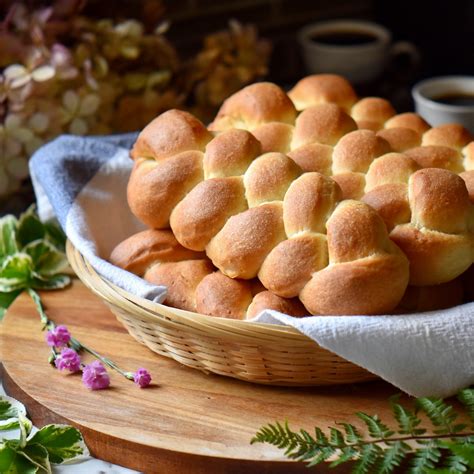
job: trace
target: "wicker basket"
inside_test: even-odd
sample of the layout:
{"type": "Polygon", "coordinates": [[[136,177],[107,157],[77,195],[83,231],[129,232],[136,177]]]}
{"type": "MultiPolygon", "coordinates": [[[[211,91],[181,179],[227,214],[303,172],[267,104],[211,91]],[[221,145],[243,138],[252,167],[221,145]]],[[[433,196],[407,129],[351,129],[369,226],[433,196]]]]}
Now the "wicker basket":
{"type": "Polygon", "coordinates": [[[158,354],[170,357],[183,364],[207,373],[211,372],[255,383],[289,386],[327,385],[359,382],[373,380],[376,376],[322,348],[294,328],[212,317],[173,308],[137,297],[101,278],[69,241],[67,253],[70,264],[83,283],[101,298],[124,325],[132,336],[158,354]]]}

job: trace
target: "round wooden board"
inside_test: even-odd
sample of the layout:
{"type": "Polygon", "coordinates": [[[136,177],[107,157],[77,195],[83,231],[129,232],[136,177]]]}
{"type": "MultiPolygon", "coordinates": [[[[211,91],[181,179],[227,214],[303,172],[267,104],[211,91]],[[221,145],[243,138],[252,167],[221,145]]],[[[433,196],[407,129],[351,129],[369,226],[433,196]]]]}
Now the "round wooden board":
{"type": "MultiPolygon", "coordinates": [[[[41,293],[49,316],[57,323],[66,324],[77,338],[115,361],[127,371],[145,366],[152,374],[154,384],[146,389],[141,389],[113,372],[110,389],[93,392],[83,387],[79,375],[59,373],[47,363],[49,350],[45,343],[38,316],[29,297],[24,293],[13,303],[0,327],[0,359],[3,363],[3,380],[6,392],[24,402],[33,421],[38,426],[53,422],[70,423],[81,429],[92,454],[99,458],[147,473],[281,473],[308,472],[305,465],[286,460],[280,451],[268,445],[250,445],[249,441],[261,425],[278,420],[287,420],[292,428],[304,427],[310,431],[316,425],[325,427],[337,421],[350,421],[362,428],[353,414],[359,410],[390,419],[387,398],[396,392],[395,388],[381,381],[340,387],[286,388],[255,385],[216,375],[208,375],[183,366],[172,360],[155,354],[129,336],[105,305],[79,282],[75,281],[68,290],[41,293]]],[[[321,467],[318,472],[348,472],[347,466],[337,470],[321,467]]]]}

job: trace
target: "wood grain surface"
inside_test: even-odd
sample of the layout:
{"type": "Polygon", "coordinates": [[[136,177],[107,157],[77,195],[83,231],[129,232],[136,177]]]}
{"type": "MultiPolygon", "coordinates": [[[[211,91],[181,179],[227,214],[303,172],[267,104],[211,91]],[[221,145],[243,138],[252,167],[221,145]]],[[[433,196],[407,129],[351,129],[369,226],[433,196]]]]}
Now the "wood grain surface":
{"type": "MultiPolygon", "coordinates": [[[[155,354],[131,338],[103,303],[76,280],[68,290],[41,293],[48,313],[56,323],[66,324],[77,338],[115,361],[126,370],[133,371],[140,367],[148,368],[153,377],[153,385],[141,390],[115,373],[111,373],[111,388],[101,391],[90,391],[83,387],[79,374],[66,374],[56,371],[47,362],[49,350],[45,343],[38,316],[29,297],[25,293],[17,299],[0,325],[0,359],[3,363],[4,386],[7,392],[25,403],[35,424],[40,425],[53,422],[70,423],[80,428],[93,455],[108,461],[149,473],[280,473],[309,472],[304,465],[286,460],[276,448],[260,444],[250,446],[249,441],[259,427],[269,422],[286,419],[293,428],[303,427],[310,430],[316,425],[324,427],[337,421],[350,421],[360,426],[353,413],[363,411],[390,419],[387,398],[398,391],[391,385],[379,382],[324,388],[288,388],[260,386],[215,375],[207,375],[155,354]]],[[[333,471],[323,467],[316,472],[348,472],[348,466],[333,471]]]]}

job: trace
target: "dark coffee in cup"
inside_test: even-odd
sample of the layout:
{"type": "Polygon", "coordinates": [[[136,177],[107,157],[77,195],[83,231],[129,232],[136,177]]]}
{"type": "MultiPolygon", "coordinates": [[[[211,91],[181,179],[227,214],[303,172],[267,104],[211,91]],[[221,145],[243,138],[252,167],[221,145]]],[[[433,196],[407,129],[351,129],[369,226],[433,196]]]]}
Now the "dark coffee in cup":
{"type": "Polygon", "coordinates": [[[444,93],[441,95],[433,97],[432,100],[448,105],[463,106],[474,106],[474,94],[470,94],[461,92],[457,92],[453,91],[455,92],[444,93]]]}
{"type": "Polygon", "coordinates": [[[377,37],[367,32],[357,31],[340,31],[327,32],[323,32],[315,34],[311,37],[312,41],[329,46],[333,45],[336,46],[345,46],[370,44],[376,41],[377,37]]]}

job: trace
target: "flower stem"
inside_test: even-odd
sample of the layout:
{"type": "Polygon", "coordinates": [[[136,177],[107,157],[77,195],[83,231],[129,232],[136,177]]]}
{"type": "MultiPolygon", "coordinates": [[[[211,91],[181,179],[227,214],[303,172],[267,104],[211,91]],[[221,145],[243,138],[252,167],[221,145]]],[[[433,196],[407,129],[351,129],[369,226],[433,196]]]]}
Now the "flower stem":
{"type": "MultiPolygon", "coordinates": [[[[134,380],[133,373],[124,371],[116,364],[111,360],[99,354],[99,353],[85,345],[75,338],[71,336],[70,344],[72,348],[78,352],[82,350],[90,354],[100,361],[126,378],[130,380],[134,380]]],[[[51,330],[57,326],[47,315],[45,311],[39,294],[33,288],[28,288],[27,290],[35,305],[43,325],[42,330],[51,330]]]]}

